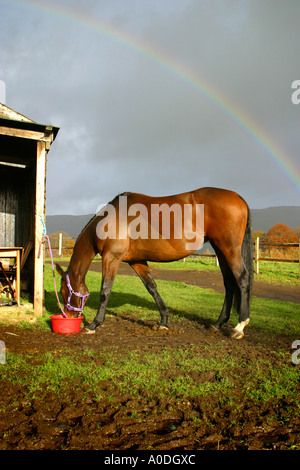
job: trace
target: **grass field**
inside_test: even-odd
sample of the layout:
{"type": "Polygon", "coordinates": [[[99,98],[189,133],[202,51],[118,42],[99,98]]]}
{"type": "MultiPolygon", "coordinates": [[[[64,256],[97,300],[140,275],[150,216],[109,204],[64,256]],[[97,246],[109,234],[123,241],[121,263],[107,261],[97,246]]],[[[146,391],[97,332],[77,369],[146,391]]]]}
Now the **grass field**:
{"type": "MultiPolygon", "coordinates": [[[[196,320],[200,315],[202,320],[214,321],[221,309],[224,296],[209,289],[200,289],[195,286],[188,286],[184,284],[165,281],[157,281],[159,292],[171,311],[174,311],[178,322],[180,322],[180,312],[188,312],[189,318],[196,320]]],[[[259,330],[283,334],[287,332],[300,334],[300,317],[300,306],[289,302],[282,302],[254,297],[252,303],[251,325],[259,330]]],[[[109,300],[107,312],[112,311],[116,313],[134,312],[138,309],[140,319],[152,317],[158,319],[158,313],[156,305],[138,278],[129,276],[117,276],[113,288],[112,294],[109,300]]],[[[87,275],[86,282],[91,293],[85,309],[85,315],[88,321],[92,320],[98,307],[101,278],[99,274],[90,271],[87,275]]],[[[220,269],[207,258],[206,264],[192,259],[185,263],[180,262],[155,264],[155,268],[171,266],[176,269],[183,265],[186,269],[191,269],[195,266],[199,269],[220,269]]],[[[285,267],[280,266],[281,271],[277,270],[277,278],[280,284],[291,278],[296,284],[298,279],[294,279],[294,272],[288,277],[285,267]]],[[[53,291],[53,283],[50,266],[46,265],[45,289],[49,292],[53,291]]],[[[54,296],[46,299],[46,308],[52,312],[57,312],[56,301],[54,296]]],[[[265,277],[271,282],[276,268],[272,262],[265,272],[265,277]]],[[[60,276],[56,273],[57,286],[60,286],[60,276]]],[[[237,323],[237,316],[231,315],[237,323]]]]}
{"type": "MultiPolygon", "coordinates": [[[[297,263],[282,262],[264,261],[259,262],[260,270],[259,274],[254,274],[254,280],[276,284],[294,286],[300,286],[299,271],[299,264],[297,263]]],[[[216,264],[215,258],[209,257],[194,257],[196,258],[189,257],[183,262],[182,260],[170,263],[151,263],[155,268],[168,269],[188,270],[213,271],[219,271],[220,269],[216,264]]]]}
{"type": "MultiPolygon", "coordinates": [[[[260,270],[259,274],[254,273],[254,280],[271,283],[276,285],[299,286],[300,288],[299,267],[299,263],[264,261],[260,261],[259,266],[260,266],[260,270]]],[[[186,261],[181,260],[173,262],[163,263],[148,263],[156,269],[181,270],[218,271],[219,273],[220,269],[216,264],[215,258],[209,257],[189,257],[184,260],[186,261]]],[[[69,258],[60,258],[61,261],[69,261],[69,258]]],[[[97,262],[96,258],[93,262],[97,262]]]]}

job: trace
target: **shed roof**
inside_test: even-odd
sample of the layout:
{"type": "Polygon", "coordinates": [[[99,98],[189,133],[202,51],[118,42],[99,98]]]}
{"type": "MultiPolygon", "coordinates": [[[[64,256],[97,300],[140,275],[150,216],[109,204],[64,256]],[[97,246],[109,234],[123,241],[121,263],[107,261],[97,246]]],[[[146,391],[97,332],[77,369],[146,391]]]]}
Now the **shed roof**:
{"type": "Polygon", "coordinates": [[[0,126],[11,128],[20,129],[31,131],[43,132],[47,134],[53,134],[53,141],[54,141],[59,130],[59,127],[54,126],[50,125],[40,124],[17,112],[5,105],[0,102],[0,126]]]}
{"type": "Polygon", "coordinates": [[[9,119],[11,119],[17,121],[25,122],[29,122],[33,123],[34,121],[28,118],[17,112],[5,105],[1,103],[0,104],[0,118],[9,119]]]}

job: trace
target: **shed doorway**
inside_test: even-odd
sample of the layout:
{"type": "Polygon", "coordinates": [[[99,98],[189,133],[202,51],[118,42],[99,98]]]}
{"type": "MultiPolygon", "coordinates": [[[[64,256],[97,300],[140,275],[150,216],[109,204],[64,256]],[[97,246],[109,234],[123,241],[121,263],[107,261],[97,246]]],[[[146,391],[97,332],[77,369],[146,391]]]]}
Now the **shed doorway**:
{"type": "MultiPolygon", "coordinates": [[[[46,202],[46,177],[47,155],[59,129],[52,126],[37,123],[16,112],[0,103],[0,264],[0,290],[4,294],[4,302],[19,304],[20,300],[20,292],[27,293],[32,303],[36,315],[41,317],[43,310],[44,280],[44,249],[38,257],[43,228],[41,219],[45,218],[46,202]]],[[[0,302],[3,300],[1,293],[0,302]]]]}

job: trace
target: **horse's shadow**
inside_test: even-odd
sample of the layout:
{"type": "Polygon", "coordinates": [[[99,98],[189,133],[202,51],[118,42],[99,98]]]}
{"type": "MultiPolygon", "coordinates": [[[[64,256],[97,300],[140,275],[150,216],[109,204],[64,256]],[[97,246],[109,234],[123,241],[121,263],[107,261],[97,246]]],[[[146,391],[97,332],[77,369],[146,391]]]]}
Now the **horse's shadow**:
{"type": "MultiPolygon", "coordinates": [[[[138,313],[138,309],[146,309],[151,311],[151,320],[149,317],[149,321],[126,315],[126,318],[134,323],[137,323],[144,326],[149,326],[152,319],[151,325],[153,325],[153,313],[157,313],[157,324],[160,320],[160,314],[155,301],[135,294],[123,292],[111,292],[107,307],[111,315],[120,316],[122,315],[113,311],[125,305],[130,305],[132,311],[132,307],[136,307],[138,313]]],[[[174,316],[177,317],[182,317],[190,321],[198,323],[206,328],[210,328],[214,321],[201,316],[201,313],[197,314],[189,313],[185,310],[172,309],[168,307],[169,309],[170,317],[174,316]]],[[[91,292],[88,300],[88,304],[90,308],[97,310],[99,306],[99,292],[91,292]]]]}
{"type": "MultiPolygon", "coordinates": [[[[157,319],[157,325],[160,321],[160,316],[159,311],[155,302],[152,298],[147,299],[146,297],[130,293],[122,292],[116,292],[112,291],[108,303],[107,307],[109,314],[116,316],[124,317],[126,314],[126,319],[143,326],[153,326],[153,320],[157,319]],[[152,313],[149,316],[149,320],[139,319],[135,316],[131,316],[125,312],[121,314],[116,311],[119,308],[126,305],[130,306],[129,310],[132,311],[132,307],[136,307],[137,314],[140,309],[148,310],[152,313]],[[156,314],[156,317],[152,316],[156,314]]],[[[214,322],[214,319],[208,319],[207,317],[201,316],[201,312],[197,313],[190,313],[185,310],[173,309],[168,306],[170,315],[169,319],[172,321],[172,317],[180,317],[196,323],[209,329],[214,322]]],[[[55,293],[50,291],[45,293],[45,306],[48,312],[52,314],[59,313],[55,293]]],[[[86,306],[95,311],[95,316],[99,306],[100,298],[99,291],[91,291],[86,306]]],[[[92,321],[91,314],[88,321],[85,315],[84,318],[84,323],[87,324],[92,321]]]]}

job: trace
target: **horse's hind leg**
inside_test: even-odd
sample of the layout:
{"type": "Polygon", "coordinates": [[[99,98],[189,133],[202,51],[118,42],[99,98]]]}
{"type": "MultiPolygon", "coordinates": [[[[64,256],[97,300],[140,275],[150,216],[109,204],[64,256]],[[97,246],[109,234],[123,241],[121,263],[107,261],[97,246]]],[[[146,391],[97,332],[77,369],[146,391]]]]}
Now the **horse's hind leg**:
{"type": "Polygon", "coordinates": [[[160,328],[168,328],[168,309],[165,304],[158,292],[156,284],[154,280],[151,275],[149,267],[147,262],[141,262],[137,263],[130,263],[131,266],[138,275],[144,284],[148,291],[154,299],[158,307],[161,317],[160,328]]]}
{"type": "Polygon", "coordinates": [[[244,334],[243,329],[247,326],[250,321],[250,296],[251,274],[247,270],[245,266],[241,255],[240,254],[236,262],[231,261],[231,268],[235,278],[239,291],[237,308],[239,315],[239,322],[232,332],[231,336],[234,338],[239,339],[243,338],[244,334]]]}
{"type": "Polygon", "coordinates": [[[234,290],[236,287],[236,282],[231,270],[228,265],[226,259],[221,251],[217,247],[213,245],[214,248],[218,257],[220,268],[223,276],[223,280],[225,289],[225,297],[221,313],[217,321],[213,326],[217,329],[220,329],[229,319],[233,300],[234,290]]]}
{"type": "Polygon", "coordinates": [[[222,248],[216,247],[212,243],[218,255],[223,276],[226,293],[224,303],[221,314],[215,325],[216,328],[220,328],[229,318],[233,297],[235,295],[237,302],[237,308],[239,315],[239,322],[232,332],[231,337],[238,339],[243,338],[244,334],[243,330],[250,320],[250,279],[251,275],[246,268],[241,253],[240,249],[231,248],[227,245],[222,248]]]}
{"type": "Polygon", "coordinates": [[[239,272],[236,278],[240,291],[239,315],[239,322],[232,332],[231,337],[238,339],[243,338],[244,334],[243,329],[247,326],[250,321],[250,275],[245,268],[242,261],[243,267],[239,272]]]}

